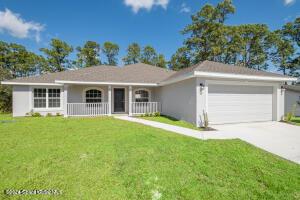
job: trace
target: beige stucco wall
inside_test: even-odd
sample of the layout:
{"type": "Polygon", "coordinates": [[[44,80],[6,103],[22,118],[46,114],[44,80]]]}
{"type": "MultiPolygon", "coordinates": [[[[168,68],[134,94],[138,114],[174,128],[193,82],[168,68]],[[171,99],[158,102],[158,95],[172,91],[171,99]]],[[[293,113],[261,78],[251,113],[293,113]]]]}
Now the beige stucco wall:
{"type": "Polygon", "coordinates": [[[85,96],[84,92],[89,89],[99,89],[103,91],[103,102],[107,102],[108,100],[108,88],[107,86],[103,86],[87,85],[70,85],[68,88],[68,103],[82,103],[84,102],[84,98],[85,96]]]}
{"type": "Polygon", "coordinates": [[[190,79],[171,84],[160,87],[154,90],[157,94],[157,101],[160,101],[162,105],[162,114],[168,115],[178,119],[187,121],[191,123],[196,124],[196,78],[190,79]]]}
{"type": "Polygon", "coordinates": [[[29,86],[13,86],[13,115],[14,117],[21,116],[25,116],[26,113],[30,111],[30,90],[29,86]]]}
{"type": "Polygon", "coordinates": [[[286,90],[285,93],[285,114],[289,112],[292,112],[293,108],[293,105],[296,105],[296,110],[295,114],[296,116],[300,116],[300,105],[296,102],[299,101],[300,101],[300,92],[293,91],[289,90],[286,90]]]}
{"type": "Polygon", "coordinates": [[[43,115],[50,113],[54,115],[57,113],[63,114],[63,101],[62,97],[63,92],[61,87],[38,86],[13,86],[13,116],[15,117],[22,116],[26,116],[26,112],[27,113],[31,112],[29,111],[38,112],[43,115]],[[61,90],[61,108],[34,108],[33,105],[33,92],[32,92],[34,88],[60,88],[61,90]]]}

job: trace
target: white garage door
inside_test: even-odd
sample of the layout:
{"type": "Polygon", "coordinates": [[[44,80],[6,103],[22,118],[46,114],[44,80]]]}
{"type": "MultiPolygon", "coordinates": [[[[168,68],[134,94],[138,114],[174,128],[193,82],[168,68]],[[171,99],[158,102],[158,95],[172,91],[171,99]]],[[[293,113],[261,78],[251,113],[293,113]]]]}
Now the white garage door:
{"type": "Polygon", "coordinates": [[[268,86],[255,86],[233,85],[219,85],[208,85],[208,117],[210,124],[217,124],[232,123],[247,122],[268,121],[272,121],[272,98],[273,88],[268,86]]]}

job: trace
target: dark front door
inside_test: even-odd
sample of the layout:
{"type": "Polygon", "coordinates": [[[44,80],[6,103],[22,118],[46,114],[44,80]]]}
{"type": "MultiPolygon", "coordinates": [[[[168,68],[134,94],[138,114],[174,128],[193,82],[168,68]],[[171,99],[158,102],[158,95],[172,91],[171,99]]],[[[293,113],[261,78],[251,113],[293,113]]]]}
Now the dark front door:
{"type": "Polygon", "coordinates": [[[125,89],[123,88],[114,88],[114,112],[125,112],[125,89]]]}

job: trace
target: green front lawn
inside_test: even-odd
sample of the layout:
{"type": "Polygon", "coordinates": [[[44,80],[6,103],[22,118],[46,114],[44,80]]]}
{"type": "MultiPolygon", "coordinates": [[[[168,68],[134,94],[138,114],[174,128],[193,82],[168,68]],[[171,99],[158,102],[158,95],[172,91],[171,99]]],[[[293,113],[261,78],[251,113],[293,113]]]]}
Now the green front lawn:
{"type": "Polygon", "coordinates": [[[291,122],[299,126],[300,126],[300,117],[295,117],[291,119],[291,122]]]}
{"type": "MultiPolygon", "coordinates": [[[[66,119],[61,117],[27,118],[16,118],[13,122],[10,116],[0,116],[0,190],[9,189],[57,189],[62,190],[62,194],[55,199],[198,199],[300,199],[300,166],[261,150],[239,140],[213,140],[203,141],[135,123],[115,119],[107,117],[101,118],[72,118],[66,119]]],[[[49,199],[47,195],[31,196],[15,196],[9,199],[49,199]]],[[[0,199],[7,199],[6,195],[1,191],[0,199]]]]}
{"type": "Polygon", "coordinates": [[[156,117],[138,117],[140,118],[153,121],[160,122],[172,125],[180,126],[181,127],[193,129],[198,130],[204,130],[202,129],[197,127],[193,124],[185,121],[176,119],[168,116],[158,116],[156,117]]]}

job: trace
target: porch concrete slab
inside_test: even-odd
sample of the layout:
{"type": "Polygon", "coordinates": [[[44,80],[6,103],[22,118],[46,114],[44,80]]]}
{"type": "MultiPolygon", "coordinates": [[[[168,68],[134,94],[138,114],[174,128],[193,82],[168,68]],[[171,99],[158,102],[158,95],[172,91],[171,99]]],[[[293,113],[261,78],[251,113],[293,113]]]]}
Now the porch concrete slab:
{"type": "Polygon", "coordinates": [[[169,131],[203,140],[210,139],[240,139],[262,149],[294,162],[300,164],[300,126],[296,126],[284,123],[278,122],[245,123],[238,124],[234,124],[218,125],[212,126],[218,131],[199,131],[167,124],[133,117],[125,116],[115,116],[115,118],[128,121],[135,122],[154,127],[163,129],[169,131]]]}

